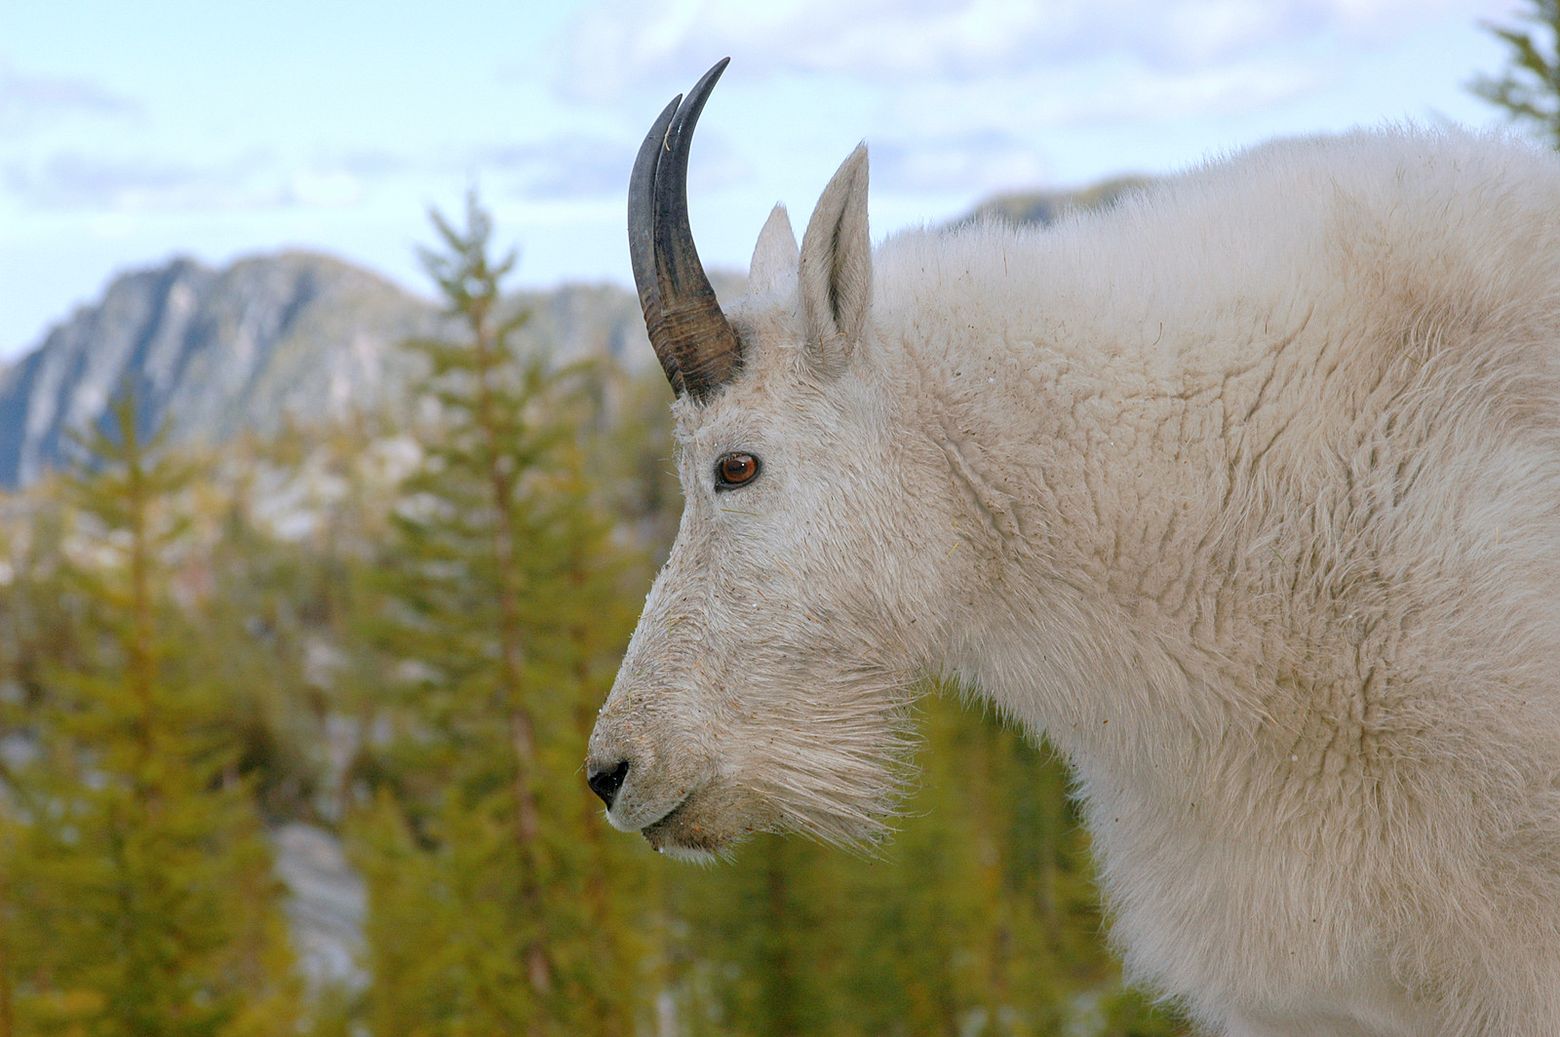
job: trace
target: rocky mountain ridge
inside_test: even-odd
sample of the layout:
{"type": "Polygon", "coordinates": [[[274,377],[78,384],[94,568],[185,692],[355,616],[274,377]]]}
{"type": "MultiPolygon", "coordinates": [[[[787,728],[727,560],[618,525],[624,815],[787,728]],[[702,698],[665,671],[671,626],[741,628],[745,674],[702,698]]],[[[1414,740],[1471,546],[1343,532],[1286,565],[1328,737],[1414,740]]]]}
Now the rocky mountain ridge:
{"type": "MultiPolygon", "coordinates": [[[[343,418],[353,411],[398,406],[416,361],[399,343],[440,330],[441,317],[435,304],[365,269],[319,253],[291,251],[243,259],[218,269],[184,257],[117,276],[96,303],[79,308],[47,333],[42,342],[0,372],[0,487],[18,489],[75,458],[75,436],[106,420],[110,402],[127,389],[134,392],[146,431],[164,425],[172,442],[213,444],[247,432],[267,433],[288,422],[306,424],[343,418]]],[[[521,342],[543,343],[567,359],[600,352],[635,365],[650,361],[636,299],[623,288],[572,284],[549,292],[518,293],[510,302],[531,309],[532,319],[520,333],[521,342]]]]}

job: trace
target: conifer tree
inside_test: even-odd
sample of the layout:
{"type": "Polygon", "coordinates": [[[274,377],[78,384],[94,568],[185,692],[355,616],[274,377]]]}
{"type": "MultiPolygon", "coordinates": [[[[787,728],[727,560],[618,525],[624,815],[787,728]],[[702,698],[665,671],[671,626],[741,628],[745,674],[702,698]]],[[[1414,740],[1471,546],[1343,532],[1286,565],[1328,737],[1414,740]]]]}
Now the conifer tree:
{"type": "Polygon", "coordinates": [[[1551,147],[1560,148],[1560,0],[1527,0],[1527,9],[1520,17],[1528,26],[1507,26],[1485,23],[1485,28],[1505,44],[1508,51],[1508,67],[1498,76],[1479,76],[1468,86],[1476,95],[1501,108],[1514,120],[1528,125],[1551,147]]]}
{"type": "Polygon", "coordinates": [[[313,819],[318,816],[317,796],[327,750],[322,689],[310,681],[308,661],[311,647],[327,648],[326,631],[315,630],[310,613],[320,592],[317,582],[330,578],[316,573],[331,560],[280,541],[256,519],[252,468],[245,459],[229,459],[222,484],[210,491],[208,527],[194,562],[205,593],[198,616],[203,636],[183,650],[191,666],[226,689],[221,721],[261,809],[268,818],[313,819]]]}
{"type": "Polygon", "coordinates": [[[37,724],[40,757],[18,777],[7,892],[14,936],[15,1015],[20,1032],[152,1037],[230,1037],[296,1033],[297,991],[266,846],[247,786],[218,730],[223,693],[186,666],[179,647],[191,637],[170,597],[171,570],[188,537],[182,503],[193,473],[143,439],[128,395],[113,407],[114,425],[88,439],[89,468],[67,481],[67,498],[76,510],[75,557],[63,583],[81,625],[82,655],[47,666],[37,724]]]}
{"type": "Polygon", "coordinates": [[[451,337],[412,342],[428,369],[417,389],[435,416],[421,433],[422,462],[405,481],[380,573],[384,610],[371,634],[387,656],[391,688],[384,721],[395,733],[369,768],[381,791],[357,826],[359,854],[369,882],[373,1017],[380,1033],[629,1033],[644,992],[635,981],[639,954],[622,910],[635,885],[634,868],[610,871],[623,852],[599,837],[600,819],[578,775],[586,735],[632,621],[621,583],[625,559],[588,478],[575,369],[557,366],[546,354],[517,352],[512,339],[528,315],[505,309],[500,286],[515,260],[490,256],[491,222],[473,197],[463,230],[434,214],[442,249],[422,255],[447,304],[451,337]],[[408,955],[397,943],[412,925],[429,934],[428,953],[408,955]]]}
{"type": "MultiPolygon", "coordinates": [[[[650,947],[644,900],[650,856],[642,846],[608,833],[596,797],[576,790],[581,756],[637,615],[635,594],[644,570],[636,553],[621,546],[601,488],[588,475],[594,456],[583,436],[560,440],[555,468],[532,489],[543,509],[521,568],[531,592],[524,596],[522,614],[532,638],[529,660],[532,677],[568,707],[541,746],[542,769],[563,803],[572,803],[572,814],[549,841],[554,865],[548,890],[560,931],[575,936],[559,942],[555,953],[561,980],[555,1003],[562,1007],[570,1034],[607,1036],[632,1030],[638,1005],[649,1002],[633,979],[650,947]]],[[[573,428],[585,428],[584,397],[556,401],[553,419],[573,428]]]]}

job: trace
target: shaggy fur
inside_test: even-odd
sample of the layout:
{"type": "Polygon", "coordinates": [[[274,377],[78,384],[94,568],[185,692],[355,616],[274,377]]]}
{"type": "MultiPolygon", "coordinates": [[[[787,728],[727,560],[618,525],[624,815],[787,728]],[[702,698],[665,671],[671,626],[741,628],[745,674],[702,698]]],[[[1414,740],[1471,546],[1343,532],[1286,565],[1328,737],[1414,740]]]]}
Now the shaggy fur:
{"type": "Polygon", "coordinates": [[[866,239],[866,152],[857,150],[826,189],[799,254],[781,210],[761,235],[749,298],[730,313],[745,345],[743,373],[706,405],[676,404],[685,512],[675,551],[655,586],[591,745],[593,762],[632,761],[612,822],[682,852],[715,850],[752,829],[797,828],[844,843],[873,836],[895,799],[909,690],[926,673],[955,676],[1062,751],[1075,769],[1120,946],[1135,979],[1181,999],[1212,1033],[1247,1035],[1543,1035],[1560,1034],[1560,172],[1553,158],[1496,137],[1392,130],[1266,146],[1047,231],[990,226],[902,235],[872,254],[866,239]],[[713,464],[732,449],[758,454],[764,468],[749,486],[718,491],[713,464]]]}

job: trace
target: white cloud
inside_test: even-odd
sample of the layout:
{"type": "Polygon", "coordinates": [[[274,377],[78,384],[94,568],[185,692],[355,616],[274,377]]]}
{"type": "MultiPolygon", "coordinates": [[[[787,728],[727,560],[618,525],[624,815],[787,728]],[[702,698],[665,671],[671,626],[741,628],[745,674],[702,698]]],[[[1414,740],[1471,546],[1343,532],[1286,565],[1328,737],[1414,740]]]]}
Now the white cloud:
{"type": "MultiPolygon", "coordinates": [[[[495,175],[509,185],[518,196],[540,201],[556,201],[621,195],[639,141],[628,134],[618,137],[602,137],[579,133],[568,132],[503,145],[474,148],[464,160],[468,170],[477,175],[495,175]]],[[[701,168],[692,175],[708,181],[713,170],[723,169],[722,179],[730,177],[735,161],[729,150],[720,146],[720,136],[706,132],[700,134],[701,168]]]]}
{"type": "Polygon", "coordinates": [[[1200,72],[1174,74],[1148,69],[1118,70],[1086,84],[1065,81],[1066,74],[1042,73],[1008,78],[994,91],[988,84],[933,82],[908,87],[891,102],[882,131],[871,135],[875,182],[879,190],[983,193],[1034,186],[1055,179],[1048,145],[1074,130],[1123,128],[1149,121],[1165,123],[1206,116],[1236,116],[1301,95],[1315,85],[1315,78],[1307,68],[1248,63],[1200,72]],[[992,95],[1025,98],[1020,105],[991,104],[992,95]]]}
{"type": "Polygon", "coordinates": [[[331,208],[354,205],[363,198],[363,186],[356,176],[341,170],[312,170],[306,169],[293,173],[282,196],[286,199],[306,207],[331,208]]]}
{"type": "Polygon", "coordinates": [[[1006,132],[991,130],[942,136],[907,139],[886,138],[874,141],[871,147],[875,190],[891,192],[986,192],[1034,185],[1049,179],[1049,165],[1035,142],[1006,132]]]}
{"type": "MultiPolygon", "coordinates": [[[[414,152],[383,149],[348,153],[332,161],[325,157],[315,177],[350,176],[362,184],[379,184],[397,178],[415,179],[461,177],[483,184],[496,183],[515,198],[542,203],[621,196],[640,141],[630,132],[614,135],[567,131],[497,143],[469,143],[442,151],[414,152]]],[[[689,172],[693,185],[707,187],[734,182],[751,173],[751,167],[717,129],[702,129],[699,134],[698,165],[689,172]]]]}
{"type": "Polygon", "coordinates": [[[1106,59],[1125,59],[1158,69],[1194,71],[1213,63],[1249,60],[1257,49],[1292,45],[1299,36],[1341,44],[1405,34],[1429,18],[1462,14],[1469,21],[1506,12],[1510,0],[1172,0],[1154,5],[1126,0],[962,0],[868,0],[850,5],[834,0],[777,0],[761,5],[725,0],[681,0],[651,5],[632,0],[604,0],[584,10],[572,28],[563,86],[566,92],[608,98],[633,87],[680,88],[718,57],[730,53],[749,77],[783,73],[829,74],[850,77],[888,88],[934,79],[979,80],[1002,77],[1044,66],[1073,66],[1106,59]]]}
{"type": "Polygon", "coordinates": [[[140,114],[139,106],[128,98],[96,82],[82,78],[37,74],[19,70],[6,60],[0,57],[0,130],[11,133],[42,127],[64,116],[78,115],[118,118],[140,114]]]}
{"type": "Polygon", "coordinates": [[[105,214],[149,212],[207,212],[291,208],[334,208],[354,205],[362,198],[362,183],[349,171],[333,168],[282,168],[270,154],[253,152],[210,163],[110,156],[65,149],[33,163],[13,162],[0,171],[0,184],[28,209],[105,214]]]}
{"type": "Polygon", "coordinates": [[[1082,70],[1042,70],[981,83],[934,81],[911,85],[896,94],[887,109],[891,121],[916,138],[961,133],[975,140],[981,128],[1031,136],[1060,128],[1111,125],[1202,117],[1231,117],[1290,100],[1320,85],[1323,69],[1290,60],[1236,62],[1177,72],[1117,62],[1082,70]]]}

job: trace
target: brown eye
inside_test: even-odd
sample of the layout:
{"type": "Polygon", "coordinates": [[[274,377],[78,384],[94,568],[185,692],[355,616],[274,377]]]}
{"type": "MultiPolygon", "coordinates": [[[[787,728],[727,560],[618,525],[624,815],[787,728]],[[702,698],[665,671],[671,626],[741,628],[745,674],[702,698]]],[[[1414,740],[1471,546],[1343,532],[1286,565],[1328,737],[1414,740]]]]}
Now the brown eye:
{"type": "Polygon", "coordinates": [[[732,452],[721,456],[716,463],[717,490],[734,488],[752,481],[758,473],[760,466],[759,459],[754,455],[742,452],[732,452]]]}

